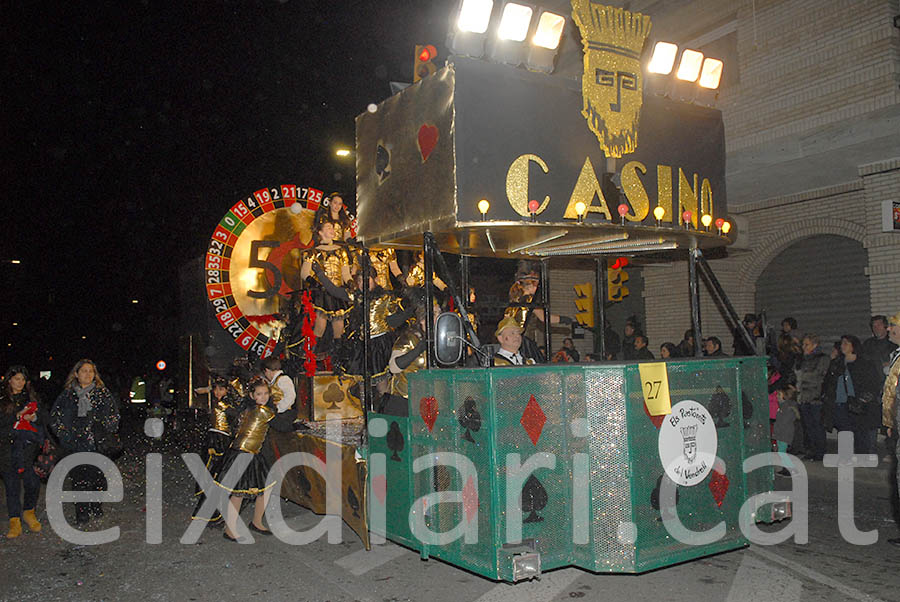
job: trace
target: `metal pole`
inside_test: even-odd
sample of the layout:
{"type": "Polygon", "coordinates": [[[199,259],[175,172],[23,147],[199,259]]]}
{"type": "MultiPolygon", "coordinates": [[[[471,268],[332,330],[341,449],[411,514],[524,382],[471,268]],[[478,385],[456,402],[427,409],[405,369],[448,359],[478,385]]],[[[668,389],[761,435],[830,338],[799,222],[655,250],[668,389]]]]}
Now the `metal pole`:
{"type": "Polygon", "coordinates": [[[552,350],[550,320],[549,285],[548,276],[548,260],[541,260],[541,293],[544,316],[545,359],[548,363],[551,356],[552,350]]]}
{"type": "MultiPolygon", "coordinates": [[[[464,309],[467,313],[470,308],[469,279],[469,257],[466,255],[460,255],[460,278],[461,286],[460,295],[463,305],[460,311],[460,315],[463,315],[463,311],[464,309]]],[[[467,350],[460,361],[461,365],[465,365],[468,352],[467,350]]]]}
{"type": "Polygon", "coordinates": [[[363,399],[364,407],[368,411],[373,410],[373,401],[371,393],[370,352],[370,330],[371,326],[369,316],[369,310],[370,296],[369,285],[370,271],[371,267],[367,249],[364,247],[359,248],[360,256],[360,261],[362,272],[362,292],[363,330],[362,334],[363,342],[363,399]]]}
{"type": "Polygon", "coordinates": [[[433,255],[436,242],[432,232],[425,232],[423,236],[424,254],[424,260],[426,303],[425,313],[426,317],[425,331],[426,335],[427,347],[426,359],[427,361],[426,367],[430,368],[437,365],[433,346],[434,335],[433,331],[434,325],[433,290],[433,267],[434,259],[433,255]]]}
{"type": "Polygon", "coordinates": [[[701,321],[698,277],[697,268],[697,263],[699,252],[695,242],[689,252],[689,279],[691,314],[691,320],[694,337],[694,354],[696,358],[702,356],[701,343],[701,321]]]}
{"type": "Polygon", "coordinates": [[[698,264],[707,281],[719,298],[735,326],[735,327],[749,349],[753,350],[755,356],[757,352],[754,340],[740,319],[729,299],[703,256],[699,255],[698,260],[698,264]]]}
{"type": "Polygon", "coordinates": [[[605,257],[596,258],[595,291],[595,314],[596,318],[594,332],[595,341],[594,348],[598,350],[597,340],[599,336],[599,351],[601,361],[606,361],[606,349],[605,333],[606,313],[605,301],[607,296],[607,261],[605,257]]]}

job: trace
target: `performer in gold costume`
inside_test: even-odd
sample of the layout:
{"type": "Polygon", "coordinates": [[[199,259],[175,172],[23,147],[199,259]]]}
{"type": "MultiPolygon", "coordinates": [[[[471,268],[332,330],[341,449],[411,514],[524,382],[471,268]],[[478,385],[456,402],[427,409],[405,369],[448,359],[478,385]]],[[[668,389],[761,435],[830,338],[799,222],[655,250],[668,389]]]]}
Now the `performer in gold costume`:
{"type": "Polygon", "coordinates": [[[402,272],[398,263],[395,250],[390,247],[385,249],[372,249],[368,252],[371,265],[375,272],[375,281],[377,285],[386,290],[393,290],[390,275],[391,274],[400,279],[402,272]]]}
{"type": "Polygon", "coordinates": [[[522,347],[523,339],[521,327],[515,318],[511,316],[507,316],[501,320],[495,333],[496,338],[500,344],[500,349],[494,354],[493,361],[495,366],[518,365],[532,365],[536,363],[534,358],[527,355],[526,351],[522,347]]]}
{"type": "MultiPolygon", "coordinates": [[[[237,425],[241,410],[240,397],[224,376],[218,376],[212,379],[211,387],[195,390],[199,392],[211,392],[210,426],[207,432],[207,451],[208,455],[206,467],[212,477],[217,478],[224,454],[231,442],[234,431],[237,425]]],[[[198,486],[197,493],[199,497],[191,519],[199,519],[197,513],[205,501],[205,494],[198,486]]],[[[208,522],[218,522],[222,518],[217,510],[208,522]]]]}
{"type": "Polygon", "coordinates": [[[300,271],[301,281],[307,284],[312,293],[312,301],[316,311],[314,330],[316,337],[321,337],[325,330],[327,321],[331,321],[335,339],[340,338],[343,333],[344,323],[344,315],[349,309],[347,302],[328,293],[322,283],[326,277],[335,286],[341,287],[347,282],[351,280],[349,255],[345,246],[334,243],[334,224],[329,221],[323,221],[314,235],[317,245],[304,253],[300,271]],[[312,274],[313,278],[311,282],[306,281],[312,274]]]}
{"type": "Polygon", "coordinates": [[[323,222],[330,222],[334,227],[334,240],[340,242],[352,239],[351,225],[353,218],[348,214],[341,193],[335,192],[326,198],[326,202],[321,205],[317,211],[314,220],[314,227],[317,231],[323,222]]]}
{"type": "MultiPolygon", "coordinates": [[[[539,273],[536,266],[531,262],[524,260],[519,262],[516,279],[509,291],[509,305],[504,313],[504,318],[513,318],[522,330],[524,339],[522,345],[527,355],[540,362],[544,361],[536,342],[537,338],[542,336],[544,309],[536,306],[535,298],[540,282],[539,273]]],[[[574,321],[569,317],[550,314],[550,325],[560,324],[569,325],[574,321]]]]}
{"type": "Polygon", "coordinates": [[[270,388],[264,380],[258,379],[249,386],[251,400],[255,404],[241,414],[239,427],[234,439],[224,456],[219,475],[215,482],[231,494],[226,521],[225,538],[231,541],[238,541],[234,533],[242,499],[255,499],[253,519],[249,526],[251,530],[261,534],[272,534],[263,525],[262,521],[271,486],[265,484],[270,466],[265,454],[261,453],[269,430],[269,424],[275,416],[275,411],[270,405],[270,388]],[[225,487],[221,481],[238,458],[247,453],[251,456],[249,464],[233,488],[225,487]]]}
{"type": "MultiPolygon", "coordinates": [[[[407,287],[425,287],[424,255],[422,251],[416,253],[416,259],[415,264],[411,265],[404,280],[407,287]]],[[[447,288],[445,283],[436,275],[434,275],[433,282],[436,288],[443,292],[447,288]]]]}
{"type": "MultiPolygon", "coordinates": [[[[390,390],[382,399],[380,413],[403,416],[409,416],[408,385],[408,375],[418,370],[426,367],[427,361],[426,355],[427,343],[425,335],[425,317],[426,313],[424,299],[408,300],[414,304],[415,321],[410,325],[399,335],[392,348],[388,365],[391,375],[390,390]]],[[[440,313],[440,309],[435,303],[434,309],[435,319],[440,313]]]]}

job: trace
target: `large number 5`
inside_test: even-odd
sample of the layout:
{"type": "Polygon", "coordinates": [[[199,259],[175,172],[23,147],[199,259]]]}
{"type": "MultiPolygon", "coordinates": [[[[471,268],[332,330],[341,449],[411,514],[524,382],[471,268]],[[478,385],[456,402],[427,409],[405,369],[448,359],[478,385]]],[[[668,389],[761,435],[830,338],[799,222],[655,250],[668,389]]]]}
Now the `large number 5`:
{"type": "Polygon", "coordinates": [[[273,279],[273,286],[263,291],[248,290],[247,295],[252,298],[261,299],[267,299],[275,296],[281,288],[282,280],[282,275],[278,267],[272,263],[259,259],[259,253],[260,247],[277,248],[280,243],[276,241],[269,241],[255,240],[251,242],[249,268],[258,268],[271,271],[273,279]]]}

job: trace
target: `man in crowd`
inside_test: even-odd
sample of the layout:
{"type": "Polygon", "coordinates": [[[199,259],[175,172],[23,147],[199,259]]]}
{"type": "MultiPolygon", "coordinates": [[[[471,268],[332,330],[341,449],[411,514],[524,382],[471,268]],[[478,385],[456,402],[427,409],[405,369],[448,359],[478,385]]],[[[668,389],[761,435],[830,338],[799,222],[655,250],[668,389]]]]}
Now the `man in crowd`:
{"type": "Polygon", "coordinates": [[[263,360],[263,371],[265,379],[272,389],[273,397],[279,414],[286,412],[294,406],[296,395],[296,391],[292,379],[283,372],[280,360],[274,357],[270,357],[263,360]]]}
{"type": "MultiPolygon", "coordinates": [[[[897,430],[900,426],[900,374],[900,348],[896,348],[890,358],[882,394],[883,424],[887,429],[889,438],[893,437],[896,442],[897,430]]],[[[889,319],[889,339],[896,345],[900,345],[900,310],[889,319]]],[[[895,448],[896,460],[897,495],[900,496],[900,444],[895,448]]],[[[900,547],[900,536],[887,540],[894,545],[900,547]]]]}
{"type": "Polygon", "coordinates": [[[634,346],[635,352],[634,359],[639,360],[643,360],[654,359],[654,356],[648,348],[648,338],[644,335],[640,334],[635,336],[634,341],[634,346]]]}
{"type": "Polygon", "coordinates": [[[825,451],[826,441],[822,415],[822,409],[823,405],[821,392],[824,378],[830,363],[830,357],[819,348],[819,337],[814,334],[805,334],[802,343],[803,356],[797,369],[797,376],[798,402],[805,439],[804,443],[807,454],[804,459],[815,461],[821,461],[825,451]]]}
{"type": "Polygon", "coordinates": [[[704,355],[708,357],[715,357],[719,358],[723,357],[727,357],[721,349],[721,340],[714,336],[711,336],[704,339],[703,345],[704,351],[704,355]]]}
{"type": "Polygon", "coordinates": [[[753,342],[753,346],[748,346],[747,342],[745,342],[739,328],[735,329],[733,347],[735,356],[748,356],[756,354],[757,341],[762,335],[760,321],[756,315],[748,313],[744,316],[743,323],[753,342]]]}
{"type": "Polygon", "coordinates": [[[862,348],[861,355],[869,359],[882,369],[887,367],[892,354],[899,346],[888,337],[888,320],[886,316],[882,315],[876,315],[871,317],[870,322],[870,328],[873,336],[865,340],[862,344],[862,348]]]}

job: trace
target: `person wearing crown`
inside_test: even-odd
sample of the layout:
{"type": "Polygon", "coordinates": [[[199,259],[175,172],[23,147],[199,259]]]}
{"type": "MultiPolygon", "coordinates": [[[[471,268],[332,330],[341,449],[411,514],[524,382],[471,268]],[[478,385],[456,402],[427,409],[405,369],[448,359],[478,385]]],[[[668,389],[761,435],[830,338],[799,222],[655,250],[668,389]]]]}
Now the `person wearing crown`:
{"type": "Polygon", "coordinates": [[[507,316],[502,319],[498,325],[495,335],[500,345],[493,358],[494,366],[521,365],[533,365],[537,361],[522,348],[523,339],[522,329],[515,317],[507,316]]]}

